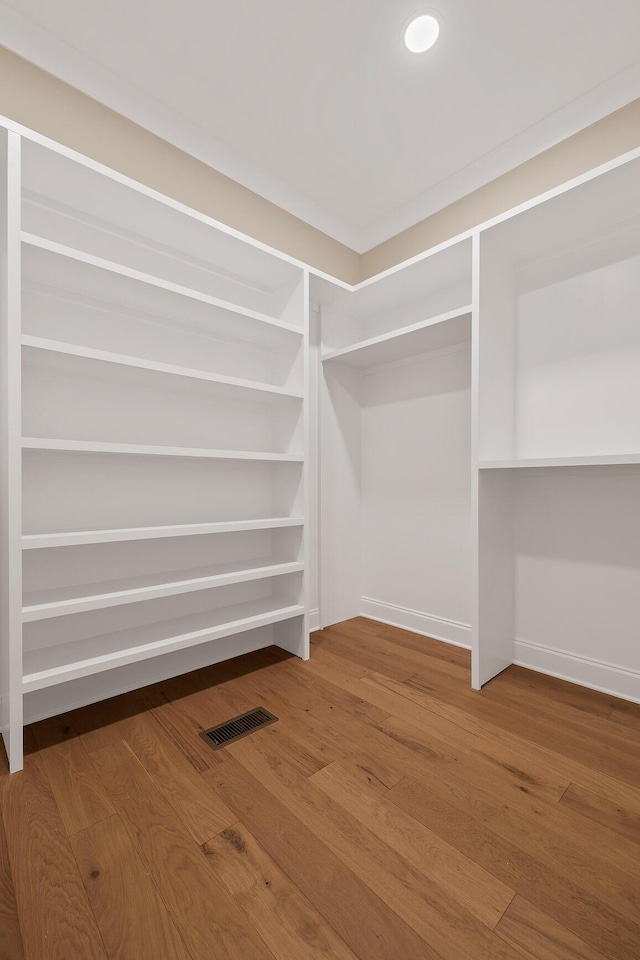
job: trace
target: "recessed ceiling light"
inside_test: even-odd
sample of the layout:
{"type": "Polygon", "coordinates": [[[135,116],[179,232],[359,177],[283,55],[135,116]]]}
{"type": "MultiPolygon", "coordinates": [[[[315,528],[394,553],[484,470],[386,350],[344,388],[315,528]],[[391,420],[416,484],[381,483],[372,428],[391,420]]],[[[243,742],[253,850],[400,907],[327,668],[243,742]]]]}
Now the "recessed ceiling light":
{"type": "Polygon", "coordinates": [[[429,50],[435,43],[438,38],[440,31],[440,25],[438,19],[431,14],[422,14],[415,17],[411,20],[406,28],[404,36],[404,41],[407,48],[411,53],[423,53],[429,50]]]}

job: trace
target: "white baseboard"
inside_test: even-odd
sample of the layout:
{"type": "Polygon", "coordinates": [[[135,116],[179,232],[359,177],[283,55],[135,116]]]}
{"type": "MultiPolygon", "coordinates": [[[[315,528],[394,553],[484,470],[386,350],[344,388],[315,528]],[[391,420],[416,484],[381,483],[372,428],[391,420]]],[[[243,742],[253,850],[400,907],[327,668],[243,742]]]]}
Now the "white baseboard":
{"type": "Polygon", "coordinates": [[[381,602],[364,596],[361,600],[361,615],[380,622],[395,626],[448,643],[468,649],[471,647],[471,625],[429,615],[418,611],[392,604],[381,602]]]}
{"type": "Polygon", "coordinates": [[[582,657],[569,652],[521,640],[514,640],[514,663],[518,665],[624,699],[640,703],[640,672],[624,668],[602,661],[582,657]]]}
{"type": "Polygon", "coordinates": [[[320,613],[318,608],[309,611],[308,617],[309,631],[312,632],[316,631],[320,629],[320,613]]]}

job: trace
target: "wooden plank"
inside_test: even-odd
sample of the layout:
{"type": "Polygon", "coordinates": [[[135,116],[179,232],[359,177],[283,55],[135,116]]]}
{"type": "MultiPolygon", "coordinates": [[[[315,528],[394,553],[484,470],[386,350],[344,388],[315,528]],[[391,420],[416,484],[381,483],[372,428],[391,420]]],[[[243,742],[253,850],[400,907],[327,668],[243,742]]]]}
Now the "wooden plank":
{"type": "Polygon", "coordinates": [[[256,932],[248,925],[239,908],[231,899],[223,885],[207,865],[201,851],[176,816],[172,807],[153,782],[127,744],[120,742],[95,752],[94,759],[100,776],[114,806],[147,871],[153,876],[157,888],[193,960],[211,960],[212,943],[216,945],[216,960],[268,960],[272,955],[256,932]]]}
{"type": "Polygon", "coordinates": [[[144,708],[133,693],[127,693],[119,696],[107,699],[78,709],[68,714],[69,722],[80,737],[86,749],[91,753],[120,742],[132,719],[142,712],[144,708]]]}
{"type": "Polygon", "coordinates": [[[594,792],[572,783],[566,790],[561,799],[562,804],[569,807],[577,813],[599,824],[608,830],[612,830],[636,844],[640,844],[640,814],[636,812],[626,809],[617,803],[605,798],[594,792]]]}
{"type": "Polygon", "coordinates": [[[214,753],[198,736],[202,729],[181,707],[179,702],[166,700],[150,687],[136,692],[136,697],[146,711],[163,729],[165,734],[180,751],[185,758],[197,772],[201,772],[223,760],[218,753],[214,753]]]}
{"type": "Polygon", "coordinates": [[[511,665],[491,683],[491,692],[504,686],[514,690],[523,690],[535,695],[540,706],[547,704],[569,706],[582,713],[587,717],[598,716],[606,719],[620,701],[614,696],[587,688],[516,665],[511,665]]]}
{"type": "Polygon", "coordinates": [[[389,715],[389,711],[382,710],[361,696],[360,692],[363,681],[345,679],[339,684],[327,681],[318,676],[310,676],[294,664],[283,663],[278,674],[278,689],[284,693],[291,704],[305,710],[320,702],[328,704],[330,708],[339,708],[350,714],[353,718],[374,724],[378,723],[389,715]]]}
{"type": "Polygon", "coordinates": [[[471,660],[471,650],[408,631],[391,625],[379,624],[381,628],[378,633],[379,637],[395,645],[413,650],[421,654],[429,662],[434,659],[456,665],[466,669],[470,678],[471,660]]]}
{"type": "Polygon", "coordinates": [[[4,824],[0,816],[0,960],[25,960],[13,879],[7,846],[4,824]]]}
{"type": "Polygon", "coordinates": [[[169,801],[175,812],[196,843],[200,844],[235,822],[234,815],[211,790],[189,763],[181,752],[164,734],[163,728],[150,716],[142,716],[131,720],[124,739],[156,785],[169,801]]]}
{"type": "Polygon", "coordinates": [[[174,960],[190,960],[190,955],[169,916],[166,908],[119,818],[113,816],[73,836],[71,843],[78,866],[110,960],[158,960],[165,957],[174,960]]]}
{"type": "Polygon", "coordinates": [[[234,687],[239,690],[256,704],[262,705],[279,717],[281,724],[280,729],[285,730],[288,736],[300,742],[314,758],[319,769],[329,763],[347,756],[350,750],[344,744],[340,744],[333,730],[325,723],[315,718],[307,711],[291,706],[281,694],[279,688],[279,681],[276,676],[270,681],[266,672],[238,678],[234,683],[234,687]]]}
{"type": "Polygon", "coordinates": [[[323,648],[335,653],[339,650],[342,657],[371,671],[377,671],[401,681],[415,674],[419,667],[416,658],[420,656],[409,650],[403,651],[398,647],[393,651],[386,646],[378,642],[378,638],[372,635],[365,638],[354,636],[349,637],[350,642],[347,646],[342,642],[345,635],[335,628],[328,628],[324,630],[323,648]]]}
{"type": "Polygon", "coordinates": [[[624,727],[637,734],[640,734],[640,704],[618,700],[609,717],[609,721],[619,727],[624,727]]]}
{"type": "MultiPolygon", "coordinates": [[[[251,691],[246,690],[243,684],[245,678],[241,677],[230,687],[228,682],[218,684],[213,691],[199,691],[192,694],[182,701],[184,708],[198,724],[202,724],[213,716],[214,720],[209,722],[209,726],[226,721],[259,705],[251,691]]],[[[256,731],[253,736],[261,739],[265,737],[275,738],[283,754],[289,757],[305,776],[309,776],[318,770],[328,762],[324,753],[318,758],[301,737],[296,737],[295,726],[291,732],[278,725],[256,731]]],[[[234,745],[232,743],[219,752],[228,757],[233,756],[234,745]]]]}
{"type": "Polygon", "coordinates": [[[608,960],[604,955],[520,896],[516,896],[503,916],[496,929],[497,934],[517,949],[526,960],[608,960]]]}
{"type": "Polygon", "coordinates": [[[581,883],[584,874],[578,879],[557,872],[544,855],[540,858],[533,856],[513,842],[503,839],[493,827],[488,827],[465,802],[456,807],[455,802],[445,800],[435,789],[407,778],[389,792],[387,798],[414,818],[435,832],[525,898],[576,936],[581,937],[611,960],[637,960],[637,946],[640,941],[640,924],[626,917],[584,889],[581,883]]]}
{"type": "Polygon", "coordinates": [[[636,846],[618,837],[613,833],[588,820],[579,821],[559,804],[547,803],[521,793],[515,800],[499,798],[475,785],[466,784],[462,778],[428,777],[429,788],[451,803],[466,810],[503,839],[514,844],[537,859],[547,864],[559,874],[571,878],[578,874],[581,886],[595,897],[634,920],[640,915],[640,861],[636,846]]]}
{"type": "MultiPolygon", "coordinates": [[[[516,757],[520,757],[522,762],[529,759],[546,767],[550,773],[566,786],[572,781],[592,789],[632,810],[640,810],[640,792],[635,788],[584,762],[559,754],[550,746],[543,746],[529,740],[524,731],[519,734],[470,714],[465,710],[439,699],[435,699],[379,674],[371,674],[362,680],[351,684],[352,688],[380,708],[424,730],[429,730],[439,724],[453,735],[457,728],[484,741],[491,752],[501,745],[513,750],[516,757]]],[[[556,731],[556,738],[561,736],[561,728],[556,731]]]]}
{"type": "Polygon", "coordinates": [[[310,782],[322,790],[416,868],[422,871],[463,907],[490,929],[494,928],[514,896],[514,890],[495,878],[441,838],[395,806],[386,802],[375,783],[368,788],[360,774],[362,768],[354,757],[346,761],[337,761],[313,776],[310,782]]]}
{"type": "Polygon", "coordinates": [[[401,762],[404,774],[420,779],[425,776],[435,776],[455,779],[461,777],[468,783],[505,797],[517,796],[523,792],[554,802],[559,800],[568,784],[549,774],[542,764],[533,762],[500,743],[491,744],[451,724],[434,722],[427,728],[413,726],[404,720],[391,717],[378,726],[380,730],[397,745],[397,761],[401,762]],[[413,753],[413,763],[405,751],[403,747],[413,753]]]}
{"type": "Polygon", "coordinates": [[[332,960],[356,960],[356,956],[260,845],[243,824],[237,823],[204,845],[203,850],[212,868],[250,921],[260,933],[277,960],[318,960],[321,956],[332,960]]]}
{"type": "MultiPolygon", "coordinates": [[[[316,831],[305,824],[265,786],[261,768],[253,777],[239,762],[233,760],[204,774],[224,799],[238,814],[259,843],[340,936],[357,956],[371,960],[387,960],[391,957],[401,957],[406,960],[439,960],[435,952],[408,926],[360,879],[318,837],[316,831]]],[[[279,768],[295,782],[296,774],[282,764],[279,768]]]]}
{"type": "Polygon", "coordinates": [[[596,737],[590,736],[588,728],[577,729],[566,721],[562,723],[563,736],[558,738],[558,722],[541,716],[531,710],[523,711],[515,706],[507,707],[491,699],[490,684],[486,690],[478,692],[443,687],[436,679],[428,681],[417,677],[411,679],[410,686],[432,697],[443,699],[447,705],[461,708],[471,717],[487,721],[500,728],[516,733],[541,746],[547,748],[568,759],[577,760],[629,785],[640,788],[640,756],[631,754],[613,734],[605,743],[603,735],[596,737]]]}
{"type": "MultiPolygon", "coordinates": [[[[510,675],[509,668],[489,683],[480,695],[499,705],[517,711],[526,706],[531,714],[535,717],[554,724],[562,723],[564,729],[580,737],[586,735],[597,739],[598,743],[631,755],[634,759],[637,753],[637,737],[634,732],[624,729],[616,729],[601,712],[597,713],[588,712],[576,705],[590,700],[573,696],[573,702],[564,701],[541,696],[539,687],[529,682],[520,680],[521,674],[510,675]]],[[[564,682],[569,689],[577,685],[564,682]]],[[[534,672],[523,670],[525,674],[534,672]]],[[[407,682],[412,684],[412,677],[407,682]]]]}
{"type": "Polygon", "coordinates": [[[475,960],[480,956],[489,960],[515,960],[513,951],[504,949],[504,944],[420,870],[416,868],[309,781],[300,778],[290,766],[258,750],[250,738],[243,741],[242,774],[234,767],[227,772],[223,766],[204,775],[223,793],[224,800],[252,821],[250,828],[260,842],[357,953],[363,956],[394,956],[414,956],[408,945],[388,940],[393,931],[388,909],[405,923],[403,939],[408,927],[423,940],[422,955],[426,959],[436,955],[447,960],[475,960]],[[318,884],[318,875],[327,877],[326,849],[342,862],[341,870],[357,877],[367,893],[351,891],[342,883],[337,888],[333,863],[327,884],[318,884]],[[283,849],[281,817],[304,819],[303,834],[287,834],[287,845],[283,849]],[[300,852],[291,860],[290,843],[309,850],[313,869],[303,863],[300,852]],[[274,820],[265,822],[265,809],[274,809],[274,820]],[[353,912],[360,916],[360,922],[353,928],[353,912]],[[344,912],[350,902],[353,909],[344,912]],[[373,944],[366,938],[374,936],[373,944]]]}
{"type": "Polygon", "coordinates": [[[106,960],[107,956],[50,786],[36,756],[26,757],[24,771],[8,779],[2,787],[2,812],[19,916],[22,920],[21,926],[25,957],[29,960],[66,960],[77,957],[83,960],[106,960]]]}
{"type": "Polygon", "coordinates": [[[112,815],[114,810],[98,778],[90,757],[82,740],[76,736],[68,716],[62,715],[31,726],[38,748],[38,755],[50,784],[68,836],[72,835],[112,815]]]}

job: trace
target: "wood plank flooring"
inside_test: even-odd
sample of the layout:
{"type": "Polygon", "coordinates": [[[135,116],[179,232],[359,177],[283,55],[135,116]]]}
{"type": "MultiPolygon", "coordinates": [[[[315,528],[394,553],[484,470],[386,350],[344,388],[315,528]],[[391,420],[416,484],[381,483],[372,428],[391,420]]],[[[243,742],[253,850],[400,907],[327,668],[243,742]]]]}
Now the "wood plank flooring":
{"type": "Polygon", "coordinates": [[[512,666],[478,693],[470,690],[468,652],[360,617],[314,634],[311,660],[305,664],[274,647],[37,724],[27,730],[25,772],[0,778],[0,960],[435,960],[640,960],[640,707],[512,666]],[[276,714],[280,722],[215,753],[198,737],[198,732],[260,703],[276,714]]]}

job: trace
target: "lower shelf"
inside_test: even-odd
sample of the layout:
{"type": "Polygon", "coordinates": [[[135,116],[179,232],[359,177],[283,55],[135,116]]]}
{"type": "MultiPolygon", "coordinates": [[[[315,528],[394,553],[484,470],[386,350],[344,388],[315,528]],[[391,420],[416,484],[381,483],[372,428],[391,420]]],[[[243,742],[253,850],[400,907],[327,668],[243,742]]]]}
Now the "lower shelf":
{"type": "Polygon", "coordinates": [[[279,562],[270,557],[216,565],[211,567],[161,574],[132,577],[128,579],[38,591],[26,594],[23,609],[23,622],[27,622],[100,609],[120,605],[195,592],[215,587],[281,576],[302,571],[305,565],[299,561],[279,562]]]}
{"type": "Polygon", "coordinates": [[[251,601],[206,612],[148,624],[130,629],[24,652],[22,691],[27,693],[136,662],[303,615],[305,611],[304,605],[285,605],[272,598],[251,601]]]}

